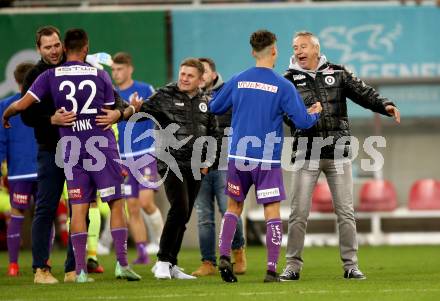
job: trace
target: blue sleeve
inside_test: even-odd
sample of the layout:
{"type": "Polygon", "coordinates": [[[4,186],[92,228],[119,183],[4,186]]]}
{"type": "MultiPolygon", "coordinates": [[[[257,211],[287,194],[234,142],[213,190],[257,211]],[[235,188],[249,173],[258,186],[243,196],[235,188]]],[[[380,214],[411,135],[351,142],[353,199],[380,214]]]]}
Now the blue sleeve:
{"type": "Polygon", "coordinates": [[[146,99],[150,96],[155,93],[155,90],[153,86],[152,85],[148,85],[147,94],[146,98],[144,99],[146,99]]]}
{"type": "Polygon", "coordinates": [[[227,82],[227,83],[223,85],[221,89],[215,93],[214,94],[212,100],[209,101],[208,107],[210,112],[217,115],[221,115],[228,111],[229,109],[232,105],[232,93],[235,81],[236,80],[232,79],[227,82]]]}
{"type": "Polygon", "coordinates": [[[286,89],[286,97],[283,98],[282,103],[282,109],[288,116],[290,120],[292,120],[296,128],[301,129],[307,129],[311,127],[316,123],[319,118],[319,114],[308,114],[307,110],[301,97],[294,86],[291,83],[286,89]]]}

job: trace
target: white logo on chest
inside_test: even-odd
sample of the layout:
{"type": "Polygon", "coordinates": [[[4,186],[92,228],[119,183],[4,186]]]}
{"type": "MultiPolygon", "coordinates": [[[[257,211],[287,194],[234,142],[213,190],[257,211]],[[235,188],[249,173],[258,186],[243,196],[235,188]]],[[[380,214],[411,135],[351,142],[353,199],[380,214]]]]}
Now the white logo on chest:
{"type": "Polygon", "coordinates": [[[199,109],[200,111],[205,113],[205,111],[206,113],[208,109],[206,103],[200,103],[199,105],[199,109]]]}
{"type": "Polygon", "coordinates": [[[328,85],[333,85],[335,82],[335,78],[332,76],[326,76],[324,79],[325,83],[328,85]]]}
{"type": "Polygon", "coordinates": [[[302,74],[298,74],[300,75],[293,75],[293,79],[294,81],[298,81],[306,78],[306,76],[302,74]]]}

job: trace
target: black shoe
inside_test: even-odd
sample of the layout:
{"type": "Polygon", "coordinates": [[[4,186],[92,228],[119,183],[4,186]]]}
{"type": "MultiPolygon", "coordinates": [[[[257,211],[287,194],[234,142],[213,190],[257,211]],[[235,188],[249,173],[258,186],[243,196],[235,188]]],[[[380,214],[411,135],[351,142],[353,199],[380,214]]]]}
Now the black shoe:
{"type": "Polygon", "coordinates": [[[298,272],[296,272],[286,267],[283,272],[280,276],[280,281],[290,281],[299,280],[300,278],[300,273],[298,272]]]}
{"type": "Polygon", "coordinates": [[[351,279],[362,280],[366,279],[366,277],[359,269],[355,268],[347,270],[344,273],[344,278],[347,279],[351,279]]]}
{"type": "Polygon", "coordinates": [[[95,260],[91,258],[88,258],[87,263],[87,273],[102,273],[104,272],[104,268],[95,260]]]}
{"type": "Polygon", "coordinates": [[[265,283],[270,282],[280,282],[280,276],[275,272],[267,270],[266,275],[264,279],[264,281],[265,283]]]}
{"type": "Polygon", "coordinates": [[[236,277],[233,272],[233,267],[231,262],[230,257],[225,256],[221,256],[220,258],[219,265],[219,270],[223,281],[228,282],[236,282],[238,281],[236,277]]]}

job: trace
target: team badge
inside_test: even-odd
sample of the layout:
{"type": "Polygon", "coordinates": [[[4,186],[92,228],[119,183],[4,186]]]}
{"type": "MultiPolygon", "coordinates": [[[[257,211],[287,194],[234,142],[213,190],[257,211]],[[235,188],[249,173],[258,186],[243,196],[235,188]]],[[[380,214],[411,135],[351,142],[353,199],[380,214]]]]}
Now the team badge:
{"type": "Polygon", "coordinates": [[[332,76],[326,76],[324,79],[325,83],[328,85],[333,85],[335,82],[335,78],[332,76]]]}
{"type": "Polygon", "coordinates": [[[207,103],[200,103],[199,105],[199,109],[200,111],[205,113],[206,111],[207,113],[208,108],[206,104],[207,103]]]}

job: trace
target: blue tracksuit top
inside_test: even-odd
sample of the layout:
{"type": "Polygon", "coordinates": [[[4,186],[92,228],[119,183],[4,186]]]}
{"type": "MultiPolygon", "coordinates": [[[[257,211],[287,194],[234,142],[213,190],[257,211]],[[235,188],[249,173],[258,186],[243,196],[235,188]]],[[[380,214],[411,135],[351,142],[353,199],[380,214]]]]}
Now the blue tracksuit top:
{"type": "MultiPolygon", "coordinates": [[[[0,161],[7,160],[8,172],[8,181],[27,180],[36,180],[37,176],[37,165],[36,161],[37,153],[37,144],[34,136],[34,132],[32,128],[27,126],[22,122],[21,118],[17,115],[10,119],[11,128],[7,129],[0,125],[0,161]]],[[[0,115],[1,117],[8,106],[21,98],[21,92],[0,101],[0,115]]]]}
{"type": "Polygon", "coordinates": [[[265,163],[276,165],[280,164],[283,141],[283,115],[286,114],[294,123],[298,129],[307,129],[314,125],[319,118],[319,114],[308,114],[303,101],[292,83],[276,73],[272,69],[263,67],[253,67],[236,75],[228,81],[209,103],[209,109],[213,114],[222,115],[232,106],[232,139],[229,150],[229,159],[240,159],[265,163]]]}
{"type": "MultiPolygon", "coordinates": [[[[127,123],[126,121],[122,121],[117,124],[118,126],[119,139],[118,140],[119,150],[122,158],[140,156],[146,153],[150,153],[154,152],[154,137],[148,137],[135,143],[134,140],[147,130],[154,129],[154,124],[152,120],[147,120],[145,121],[141,121],[134,124],[133,130],[130,136],[126,137],[124,133],[127,123]],[[130,142],[131,150],[126,149],[124,143],[124,139],[127,139],[127,142],[130,142]]],[[[142,82],[134,81],[133,85],[124,90],[119,90],[117,87],[116,90],[125,101],[129,102],[131,95],[136,92],[145,100],[154,93],[154,89],[151,85],[142,82]]]]}

